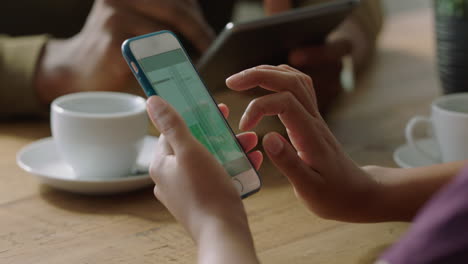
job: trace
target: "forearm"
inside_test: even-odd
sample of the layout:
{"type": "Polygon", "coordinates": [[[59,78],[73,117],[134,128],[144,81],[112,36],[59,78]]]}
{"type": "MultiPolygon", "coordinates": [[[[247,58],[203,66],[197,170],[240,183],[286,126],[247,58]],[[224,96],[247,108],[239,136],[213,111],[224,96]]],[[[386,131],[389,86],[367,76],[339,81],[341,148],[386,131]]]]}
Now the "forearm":
{"type": "Polygon", "coordinates": [[[462,168],[467,163],[465,161],[441,164],[425,167],[406,169],[384,168],[371,168],[368,172],[375,175],[381,186],[379,197],[376,201],[375,210],[375,216],[383,221],[411,221],[419,210],[438,190],[452,179],[462,168]]]}
{"type": "Polygon", "coordinates": [[[216,264],[220,263],[229,264],[236,264],[240,263],[249,264],[254,264],[259,263],[256,254],[251,234],[246,219],[230,219],[234,221],[227,222],[220,219],[214,219],[213,221],[206,225],[196,241],[198,248],[198,263],[209,264],[216,264]]]}

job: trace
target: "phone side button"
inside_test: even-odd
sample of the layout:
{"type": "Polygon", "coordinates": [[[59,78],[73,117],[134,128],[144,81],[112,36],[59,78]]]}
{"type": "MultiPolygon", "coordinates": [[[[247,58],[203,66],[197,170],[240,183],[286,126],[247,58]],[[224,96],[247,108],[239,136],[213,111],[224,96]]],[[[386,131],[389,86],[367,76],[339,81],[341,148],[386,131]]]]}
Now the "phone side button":
{"type": "Polygon", "coordinates": [[[138,74],[139,70],[135,63],[133,61],[130,63],[133,70],[135,74],[138,74]]]}
{"type": "Polygon", "coordinates": [[[243,186],[241,182],[239,180],[235,179],[233,179],[233,182],[235,187],[239,194],[242,194],[243,190],[243,186]]]}

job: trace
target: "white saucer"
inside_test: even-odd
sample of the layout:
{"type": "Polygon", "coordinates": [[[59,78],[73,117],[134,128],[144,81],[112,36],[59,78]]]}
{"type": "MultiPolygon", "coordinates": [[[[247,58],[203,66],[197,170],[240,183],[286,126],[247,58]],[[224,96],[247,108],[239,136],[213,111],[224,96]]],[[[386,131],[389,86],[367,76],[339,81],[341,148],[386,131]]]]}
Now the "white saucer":
{"type": "Polygon", "coordinates": [[[53,138],[45,138],[34,142],[21,149],[17,155],[17,164],[26,171],[38,177],[39,181],[43,183],[59,189],[76,193],[87,194],[107,194],[131,191],[150,185],[153,183],[148,173],[149,164],[154,152],[155,144],[157,141],[157,137],[146,136],[144,140],[144,147],[137,161],[137,171],[126,177],[106,179],[83,179],[75,178],[72,169],[58,156],[53,138]]]}
{"type": "MultiPolygon", "coordinates": [[[[396,149],[393,155],[394,160],[400,167],[405,168],[411,168],[432,165],[438,163],[422,154],[416,150],[412,146],[405,144],[396,149]]],[[[424,150],[429,153],[437,153],[438,149],[437,142],[432,138],[426,138],[422,139],[416,140],[416,143],[424,150]]]]}

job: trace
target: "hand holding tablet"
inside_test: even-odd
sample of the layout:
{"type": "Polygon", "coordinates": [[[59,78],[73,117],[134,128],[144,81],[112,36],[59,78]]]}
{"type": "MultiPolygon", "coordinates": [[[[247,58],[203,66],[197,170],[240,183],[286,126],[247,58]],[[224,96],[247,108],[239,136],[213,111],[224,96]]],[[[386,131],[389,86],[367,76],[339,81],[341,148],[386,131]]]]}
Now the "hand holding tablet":
{"type": "Polygon", "coordinates": [[[337,0],[323,4],[319,4],[308,7],[291,10],[253,21],[237,24],[229,23],[198,63],[198,69],[209,89],[214,91],[223,87],[225,79],[229,76],[244,69],[262,64],[278,64],[287,62],[288,55],[291,50],[311,44],[323,44],[329,33],[341,23],[359,2],[358,0],[337,0]]]}

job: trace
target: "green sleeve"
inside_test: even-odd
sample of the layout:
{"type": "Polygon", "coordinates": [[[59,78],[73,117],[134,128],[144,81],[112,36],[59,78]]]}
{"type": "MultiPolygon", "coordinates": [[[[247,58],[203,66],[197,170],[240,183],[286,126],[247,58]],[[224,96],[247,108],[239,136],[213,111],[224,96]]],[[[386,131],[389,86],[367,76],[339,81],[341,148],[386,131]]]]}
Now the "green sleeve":
{"type": "Polygon", "coordinates": [[[33,83],[37,63],[40,57],[43,47],[47,41],[48,37],[44,35],[37,36],[15,37],[11,37],[4,35],[0,35],[0,118],[4,118],[16,116],[26,116],[37,115],[45,112],[46,106],[41,105],[38,101],[33,83]]]}

